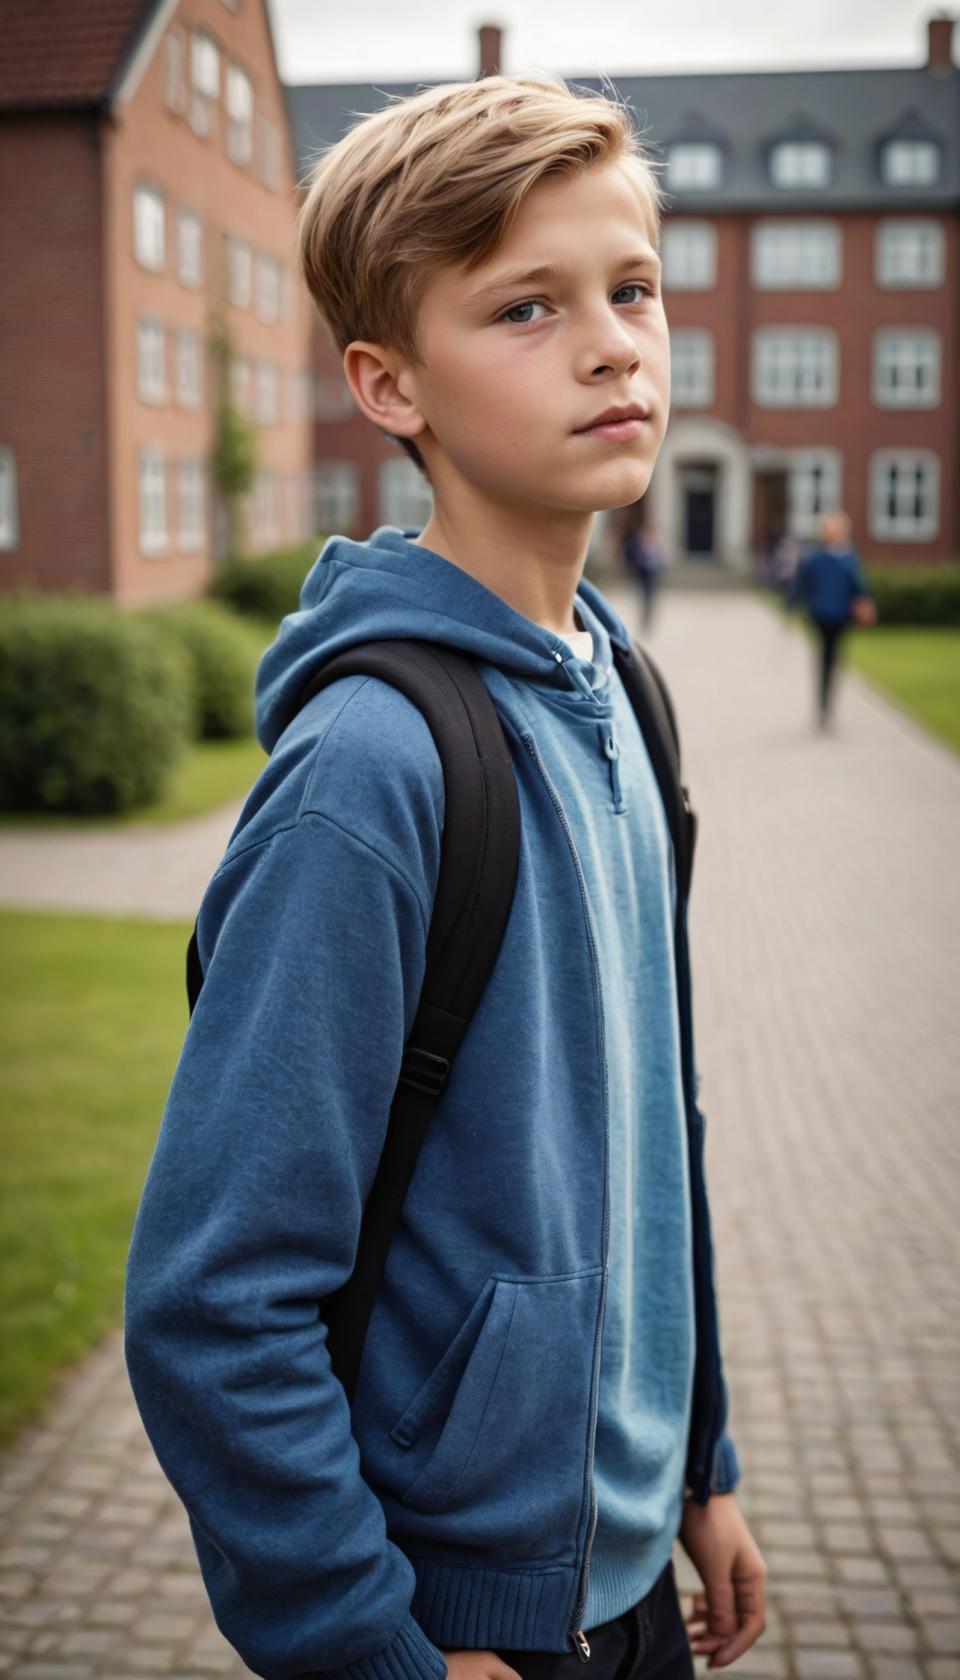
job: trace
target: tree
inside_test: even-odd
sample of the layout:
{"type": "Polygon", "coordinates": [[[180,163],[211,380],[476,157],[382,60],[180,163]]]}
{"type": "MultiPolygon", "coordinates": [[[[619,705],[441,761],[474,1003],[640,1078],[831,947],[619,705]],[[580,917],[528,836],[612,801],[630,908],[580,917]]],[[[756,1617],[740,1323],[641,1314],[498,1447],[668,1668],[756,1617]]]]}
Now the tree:
{"type": "Polygon", "coordinates": [[[235,557],[244,551],[245,539],[243,501],[254,485],[257,468],[257,430],[238,409],[232,398],[230,372],[234,354],[233,339],[228,325],[221,312],[211,314],[209,345],[216,371],[216,427],[211,467],[214,484],[226,507],[228,532],[228,554],[235,557]]]}

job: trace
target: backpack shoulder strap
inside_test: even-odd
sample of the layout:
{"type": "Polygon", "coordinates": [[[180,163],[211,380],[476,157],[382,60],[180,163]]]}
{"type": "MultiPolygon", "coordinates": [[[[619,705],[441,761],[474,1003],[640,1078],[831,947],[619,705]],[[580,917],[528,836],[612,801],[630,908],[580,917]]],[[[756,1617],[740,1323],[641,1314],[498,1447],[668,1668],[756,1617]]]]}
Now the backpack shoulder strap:
{"type": "Polygon", "coordinates": [[[635,638],[626,652],[613,645],[616,666],[637,718],[657,780],[673,843],[676,862],[678,901],[689,897],[697,832],[697,817],[691,806],[688,789],[682,779],[680,742],[675,710],[664,678],[646,649],[635,638]]]}
{"type": "MultiPolygon", "coordinates": [[[[381,1160],[363,1211],[358,1249],[352,1276],[322,1303],[331,1363],[352,1402],[366,1333],[391,1239],[432,1113],[448,1081],[452,1063],[495,964],[512,904],[519,862],[520,830],[519,798],[509,747],[489,691],[469,658],[437,644],[405,640],[387,640],[358,645],[331,659],[302,691],[298,709],[323,688],[347,675],[372,675],[397,687],[421,710],[436,744],[445,775],[445,808],[438,881],[427,945],[425,974],[418,1008],[404,1051],[381,1160]]],[[[188,995],[193,1009],[203,979],[195,927],[187,959],[188,995]]]]}

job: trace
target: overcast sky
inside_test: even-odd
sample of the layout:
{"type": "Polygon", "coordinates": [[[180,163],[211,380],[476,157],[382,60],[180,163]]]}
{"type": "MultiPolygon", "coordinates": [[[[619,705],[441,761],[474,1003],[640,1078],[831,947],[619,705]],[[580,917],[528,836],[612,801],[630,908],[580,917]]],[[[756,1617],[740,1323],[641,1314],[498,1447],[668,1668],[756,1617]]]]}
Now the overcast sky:
{"type": "Polygon", "coordinates": [[[416,0],[408,7],[395,0],[270,0],[283,79],[288,82],[463,80],[477,75],[477,30],[480,23],[498,23],[504,31],[504,72],[546,66],[565,76],[700,70],[919,64],[925,60],[927,19],[938,7],[909,0],[806,0],[806,4],[785,6],[767,0],[712,0],[670,0],[670,4],[638,4],[630,0],[493,0],[416,0]]]}

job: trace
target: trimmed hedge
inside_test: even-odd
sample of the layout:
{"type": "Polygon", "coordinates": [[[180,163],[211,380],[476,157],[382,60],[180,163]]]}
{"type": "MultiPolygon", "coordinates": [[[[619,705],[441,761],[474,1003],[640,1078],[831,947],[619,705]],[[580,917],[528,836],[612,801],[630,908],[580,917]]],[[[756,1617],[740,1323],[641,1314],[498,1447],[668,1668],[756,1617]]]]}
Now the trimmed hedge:
{"type": "Polygon", "coordinates": [[[305,578],[323,546],[325,538],[313,538],[293,548],[274,551],[254,558],[229,560],[221,565],[208,590],[208,596],[224,603],[240,614],[253,616],[274,623],[299,609],[300,592],[305,578]]]}
{"type": "Polygon", "coordinates": [[[192,660],[169,637],[102,601],[80,594],[53,595],[22,591],[11,595],[0,611],[0,810],[103,814],[124,811],[157,799],[189,744],[196,705],[192,660]]]}
{"type": "Polygon", "coordinates": [[[874,565],[866,569],[866,576],[877,603],[879,622],[885,625],[960,625],[960,565],[949,564],[937,567],[890,565],[874,565]]]}
{"type": "Polygon", "coordinates": [[[206,739],[229,739],[247,737],[253,732],[255,677],[260,645],[252,639],[249,628],[225,607],[213,601],[199,601],[143,609],[136,615],[176,642],[189,655],[194,667],[197,710],[194,732],[206,739]]]}

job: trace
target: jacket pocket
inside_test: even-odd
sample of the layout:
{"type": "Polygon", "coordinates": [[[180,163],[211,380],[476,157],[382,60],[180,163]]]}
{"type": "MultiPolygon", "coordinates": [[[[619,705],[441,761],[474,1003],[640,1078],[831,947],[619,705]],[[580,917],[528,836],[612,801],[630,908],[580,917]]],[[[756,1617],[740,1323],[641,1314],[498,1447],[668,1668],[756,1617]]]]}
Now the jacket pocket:
{"type": "Polygon", "coordinates": [[[507,1533],[523,1506],[528,1526],[554,1536],[575,1531],[583,1486],[596,1327],[602,1269],[587,1272],[540,1278],[489,1278],[457,1336],[390,1433],[399,1444],[413,1447],[430,1424],[440,1420],[436,1440],[402,1497],[402,1503],[425,1513],[459,1512],[478,1540],[501,1527],[507,1533]]]}

